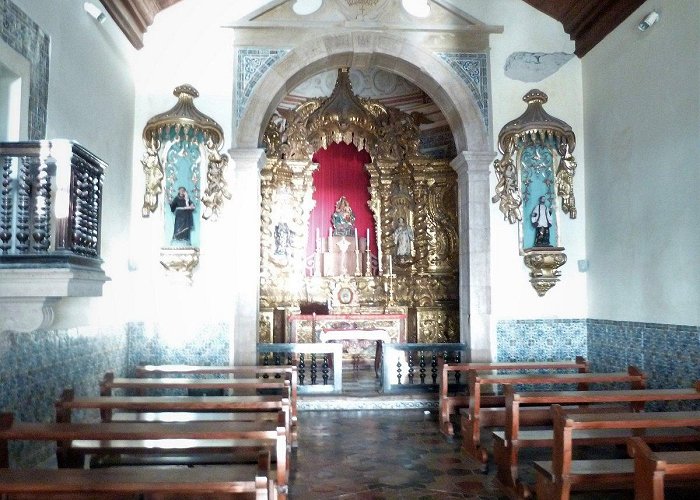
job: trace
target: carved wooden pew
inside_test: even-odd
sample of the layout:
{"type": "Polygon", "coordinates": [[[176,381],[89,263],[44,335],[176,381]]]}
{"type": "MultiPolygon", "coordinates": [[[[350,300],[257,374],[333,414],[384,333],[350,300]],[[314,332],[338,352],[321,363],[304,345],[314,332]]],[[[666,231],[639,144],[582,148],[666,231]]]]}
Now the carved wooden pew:
{"type": "Polygon", "coordinates": [[[633,437],[628,440],[628,452],[634,459],[634,480],[635,500],[664,500],[664,485],[666,477],[672,478],[681,477],[685,479],[691,478],[700,485],[700,451],[696,450],[686,451],[666,452],[661,454],[653,452],[641,437],[633,437]]]}
{"type": "Polygon", "coordinates": [[[129,378],[115,377],[112,372],[107,372],[100,383],[100,395],[105,396],[112,396],[115,389],[119,389],[139,395],[146,395],[147,390],[181,389],[207,391],[229,390],[243,392],[247,395],[254,395],[256,391],[278,391],[282,397],[291,398],[291,384],[289,380],[281,380],[258,378],[178,378],[174,377],[162,378],[129,378]]]}
{"type": "Polygon", "coordinates": [[[259,366],[235,366],[223,365],[219,366],[199,365],[169,364],[156,365],[150,364],[142,364],[135,367],[135,376],[141,378],[170,377],[180,375],[198,376],[205,375],[221,375],[226,374],[236,376],[245,376],[272,379],[277,379],[281,378],[290,381],[290,399],[292,406],[292,426],[296,428],[297,422],[298,371],[296,366],[289,365],[259,366]]]}
{"type": "MultiPolygon", "coordinates": [[[[296,392],[292,390],[292,380],[288,379],[260,378],[129,378],[114,377],[113,372],[107,372],[100,383],[100,395],[105,396],[112,396],[115,389],[119,389],[129,392],[134,392],[139,395],[145,395],[148,390],[181,389],[207,391],[230,390],[240,395],[252,395],[260,391],[267,393],[279,393],[280,397],[287,398],[290,402],[290,434],[293,444],[296,444],[298,431],[296,423],[296,399],[291,396],[296,392]]],[[[237,370],[238,374],[257,374],[257,367],[256,371],[237,370]]]]}
{"type": "MultiPolygon", "coordinates": [[[[447,363],[442,365],[441,370],[439,401],[439,419],[441,431],[447,435],[453,435],[454,431],[451,416],[458,409],[468,407],[468,391],[449,395],[449,377],[451,372],[459,375],[460,379],[463,375],[466,384],[468,377],[468,371],[473,370],[477,371],[554,370],[575,370],[580,373],[588,372],[588,363],[583,357],[577,356],[574,361],[530,362],[475,362],[451,364],[447,363]]],[[[482,395],[480,403],[483,407],[492,406],[503,406],[504,402],[503,396],[495,395],[482,395]]]]}
{"type": "MultiPolygon", "coordinates": [[[[534,461],[536,476],[536,495],[538,500],[569,499],[572,490],[631,489],[634,485],[634,460],[625,459],[574,460],[572,455],[575,445],[587,443],[576,441],[575,435],[581,431],[600,430],[634,430],[646,432],[651,429],[691,428],[700,426],[700,411],[666,412],[632,413],[610,413],[566,414],[559,405],[553,405],[552,410],[554,414],[554,441],[552,461],[534,461]]],[[[665,456],[663,452],[657,454],[657,458],[663,460],[665,456]]],[[[668,442],[673,443],[675,438],[669,437],[668,442]]]]}
{"type": "Polygon", "coordinates": [[[202,396],[101,396],[76,398],[72,389],[66,389],[55,403],[56,422],[71,422],[73,410],[98,410],[103,422],[119,421],[124,422],[182,422],[190,414],[190,420],[207,421],[223,420],[249,422],[277,421],[279,412],[283,413],[285,430],[288,442],[292,447],[294,438],[291,428],[291,406],[288,399],[275,396],[218,396],[214,397],[202,396]]]}
{"type": "MultiPolygon", "coordinates": [[[[469,406],[467,411],[462,410],[460,419],[462,436],[462,449],[476,459],[484,464],[488,463],[488,453],[481,445],[481,427],[505,426],[505,407],[499,407],[481,408],[481,385],[486,384],[526,384],[530,385],[555,384],[577,384],[580,390],[586,390],[589,384],[596,383],[610,384],[615,383],[629,384],[634,389],[640,389],[646,387],[646,378],[637,368],[630,366],[627,372],[602,373],[500,374],[482,374],[473,371],[469,372],[469,406]]],[[[549,406],[536,406],[523,409],[520,414],[520,425],[542,425],[551,423],[551,416],[549,406]]]]}
{"type": "Polygon", "coordinates": [[[182,489],[183,493],[203,492],[210,488],[214,492],[245,490],[254,492],[260,499],[276,492],[281,499],[286,497],[288,481],[287,443],[284,427],[275,423],[223,422],[151,423],[35,423],[15,422],[12,413],[0,414],[0,470],[0,492],[5,488],[14,493],[38,491],[83,492],[87,489],[94,493],[130,490],[140,492],[173,492],[182,489]],[[228,486],[222,483],[226,473],[217,473],[212,469],[212,477],[219,480],[207,482],[207,468],[177,469],[182,478],[168,473],[160,474],[160,469],[151,468],[129,474],[126,469],[118,468],[103,472],[83,468],[85,454],[102,453],[132,453],[136,450],[167,452],[175,447],[193,452],[221,450],[234,454],[240,445],[258,448],[258,461],[252,466],[230,466],[231,478],[238,478],[239,470],[249,473],[246,480],[228,481],[228,486]],[[25,441],[55,441],[57,445],[57,460],[59,467],[73,467],[81,470],[55,471],[44,476],[43,471],[34,470],[35,481],[31,481],[31,472],[9,470],[9,441],[25,441]],[[264,479],[272,480],[274,484],[266,483],[263,488],[260,473],[269,466],[271,450],[276,451],[276,467],[273,475],[264,479]],[[114,479],[99,483],[107,474],[114,479]],[[134,484],[127,486],[121,483],[134,480],[134,484]],[[80,489],[80,480],[85,482],[84,488],[80,489]],[[190,475],[191,470],[203,470],[190,475]]]}
{"type": "MultiPolygon", "coordinates": [[[[497,476],[502,485],[521,496],[529,496],[528,486],[518,482],[518,453],[521,448],[546,448],[554,445],[553,433],[552,429],[532,430],[520,430],[520,413],[523,405],[592,405],[568,411],[577,413],[635,411],[643,410],[644,404],[650,402],[700,400],[700,383],[695,388],[679,389],[656,389],[577,391],[521,392],[515,392],[512,386],[505,386],[506,406],[506,422],[504,431],[493,431],[493,452],[497,467],[497,476]]],[[[574,437],[575,444],[601,445],[606,444],[624,444],[633,434],[628,429],[623,430],[594,430],[577,432],[574,437]]],[[[659,432],[650,432],[644,438],[649,442],[666,442],[671,438],[676,442],[700,442],[700,432],[692,429],[664,429],[659,432]]]]}

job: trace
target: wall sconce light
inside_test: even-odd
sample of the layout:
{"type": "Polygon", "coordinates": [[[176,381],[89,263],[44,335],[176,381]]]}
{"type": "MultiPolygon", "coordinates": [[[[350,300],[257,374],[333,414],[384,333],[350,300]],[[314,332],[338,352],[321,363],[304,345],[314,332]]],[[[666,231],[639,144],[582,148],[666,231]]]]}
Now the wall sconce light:
{"type": "Polygon", "coordinates": [[[106,19],[106,14],[100,10],[97,6],[90,2],[85,2],[83,6],[84,10],[94,19],[99,23],[104,23],[106,19]]]}
{"type": "Polygon", "coordinates": [[[644,17],[642,21],[638,24],[638,29],[643,32],[650,28],[652,26],[659,20],[660,16],[658,12],[652,11],[644,17]]]}

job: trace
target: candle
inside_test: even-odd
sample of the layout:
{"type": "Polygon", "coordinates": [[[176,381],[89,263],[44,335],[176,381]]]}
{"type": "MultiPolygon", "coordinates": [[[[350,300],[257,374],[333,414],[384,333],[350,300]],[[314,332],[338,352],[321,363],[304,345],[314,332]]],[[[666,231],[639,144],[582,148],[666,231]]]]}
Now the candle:
{"type": "Polygon", "coordinates": [[[370,230],[371,229],[367,228],[366,233],[366,249],[369,250],[370,246],[370,230]]]}
{"type": "Polygon", "coordinates": [[[358,234],[357,228],[354,229],[355,243],[356,251],[359,251],[359,247],[358,234]]]}
{"type": "Polygon", "coordinates": [[[328,247],[327,251],[330,252],[331,252],[332,244],[332,229],[333,228],[329,227],[328,232],[328,247]]]}
{"type": "Polygon", "coordinates": [[[388,265],[389,275],[393,275],[392,258],[391,254],[390,256],[389,254],[388,261],[388,265]]]}
{"type": "Polygon", "coordinates": [[[316,230],[316,250],[319,251],[321,250],[321,245],[320,228],[317,227],[316,230]]]}

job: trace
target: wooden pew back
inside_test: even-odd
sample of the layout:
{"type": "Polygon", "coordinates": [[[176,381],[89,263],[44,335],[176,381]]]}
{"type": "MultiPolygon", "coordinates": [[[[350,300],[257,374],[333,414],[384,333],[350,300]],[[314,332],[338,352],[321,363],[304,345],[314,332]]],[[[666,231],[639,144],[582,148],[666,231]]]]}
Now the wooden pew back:
{"type": "MultiPolygon", "coordinates": [[[[525,362],[479,362],[457,363],[453,364],[445,363],[441,365],[439,401],[439,418],[441,431],[447,435],[454,435],[454,429],[450,419],[455,410],[466,407],[468,403],[468,385],[464,393],[449,394],[449,386],[450,374],[454,373],[458,384],[463,375],[466,383],[469,371],[490,371],[575,370],[579,373],[584,373],[589,371],[588,362],[581,356],[576,356],[575,361],[525,362]]],[[[503,398],[499,396],[482,396],[481,404],[486,406],[493,405],[503,406],[503,398]]]]}

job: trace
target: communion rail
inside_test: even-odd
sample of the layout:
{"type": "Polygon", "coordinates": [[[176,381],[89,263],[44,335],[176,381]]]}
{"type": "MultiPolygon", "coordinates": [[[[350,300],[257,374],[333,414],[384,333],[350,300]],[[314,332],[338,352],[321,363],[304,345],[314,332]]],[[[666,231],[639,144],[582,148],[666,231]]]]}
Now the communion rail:
{"type": "MultiPolygon", "coordinates": [[[[440,383],[440,370],[443,363],[460,363],[466,360],[467,346],[462,343],[383,343],[382,382],[384,393],[406,391],[429,392],[438,392],[440,383]]],[[[452,383],[459,384],[461,380],[457,379],[452,383]]]]}
{"type": "Polygon", "coordinates": [[[257,348],[258,356],[258,364],[263,366],[274,365],[289,365],[296,366],[298,370],[298,394],[325,393],[342,393],[342,363],[343,357],[341,344],[329,343],[276,343],[274,344],[258,344],[257,348]]]}

